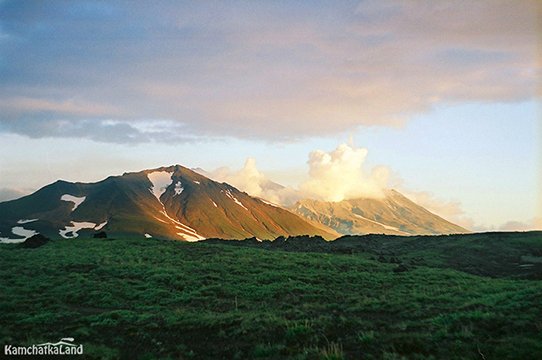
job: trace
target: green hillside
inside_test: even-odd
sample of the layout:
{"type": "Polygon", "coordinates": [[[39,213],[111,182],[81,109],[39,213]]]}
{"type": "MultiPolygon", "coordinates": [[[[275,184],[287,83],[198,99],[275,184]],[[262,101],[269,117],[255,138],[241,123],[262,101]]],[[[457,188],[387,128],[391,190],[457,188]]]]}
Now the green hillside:
{"type": "Polygon", "coordinates": [[[370,359],[431,358],[444,359],[541,359],[542,355],[542,287],[539,264],[542,257],[542,233],[511,233],[498,235],[479,235],[494,239],[477,241],[471,237],[421,237],[407,241],[402,238],[375,236],[369,240],[347,240],[354,245],[321,252],[326,243],[310,248],[305,240],[279,251],[247,246],[150,240],[77,239],[52,241],[34,250],[4,243],[0,248],[0,344],[28,345],[71,337],[82,344],[87,358],[164,359],[370,359]],[[526,277],[506,265],[500,271],[476,276],[467,267],[449,260],[464,257],[471,265],[478,258],[483,268],[494,268],[502,257],[503,263],[518,255],[517,268],[530,268],[526,277]]]}

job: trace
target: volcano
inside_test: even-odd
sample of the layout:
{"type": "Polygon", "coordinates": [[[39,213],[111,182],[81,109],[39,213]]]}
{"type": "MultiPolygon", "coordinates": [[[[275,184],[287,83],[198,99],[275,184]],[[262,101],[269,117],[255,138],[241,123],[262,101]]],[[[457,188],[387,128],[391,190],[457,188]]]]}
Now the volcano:
{"type": "Polygon", "coordinates": [[[98,231],[105,231],[109,236],[158,238],[189,241],[196,241],[208,238],[239,239],[254,237],[261,239],[273,239],[279,236],[308,235],[318,235],[331,240],[339,235],[323,225],[312,223],[289,211],[266,201],[251,196],[226,183],[219,183],[180,165],[175,165],[109,177],[97,183],[73,183],[60,180],[44,187],[32,194],[18,199],[0,203],[0,242],[20,242],[38,233],[53,238],[79,238],[90,237],[98,231]]]}

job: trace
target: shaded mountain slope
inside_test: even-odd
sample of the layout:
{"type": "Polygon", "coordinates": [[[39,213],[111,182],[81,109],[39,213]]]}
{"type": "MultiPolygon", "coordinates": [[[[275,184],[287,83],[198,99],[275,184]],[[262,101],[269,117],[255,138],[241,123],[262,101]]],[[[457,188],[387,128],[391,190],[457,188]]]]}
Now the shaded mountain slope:
{"type": "Polygon", "coordinates": [[[72,238],[89,235],[101,229],[116,236],[129,236],[133,235],[194,241],[210,237],[237,239],[254,236],[263,239],[270,239],[281,236],[308,234],[333,238],[338,235],[334,231],[321,226],[314,226],[300,217],[286,210],[250,196],[225,183],[219,183],[179,165],[109,177],[97,183],[74,183],[58,181],[20,199],[0,203],[0,239],[5,242],[22,240],[38,233],[51,237],[72,238]]]}

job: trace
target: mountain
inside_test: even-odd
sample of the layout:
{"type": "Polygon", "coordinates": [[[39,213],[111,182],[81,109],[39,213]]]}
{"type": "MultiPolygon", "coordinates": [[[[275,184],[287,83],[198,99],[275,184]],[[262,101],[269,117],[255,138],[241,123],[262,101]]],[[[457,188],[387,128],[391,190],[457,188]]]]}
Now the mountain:
{"type": "Polygon", "coordinates": [[[317,226],[284,209],[248,195],[225,183],[219,183],[180,165],[176,165],[109,177],[97,183],[73,183],[60,180],[22,198],[0,203],[0,242],[17,242],[39,233],[46,236],[70,238],[90,236],[98,231],[106,231],[109,236],[140,236],[193,241],[209,238],[240,239],[250,237],[273,239],[279,236],[302,235],[320,235],[328,239],[334,238],[339,234],[321,225],[317,226]]]}
{"type": "Polygon", "coordinates": [[[315,200],[300,200],[290,209],[309,220],[321,223],[342,234],[365,234],[374,233],[398,235],[411,235],[465,233],[469,231],[434,214],[410,200],[395,190],[386,190],[384,199],[356,199],[337,202],[327,202],[315,200]]]}

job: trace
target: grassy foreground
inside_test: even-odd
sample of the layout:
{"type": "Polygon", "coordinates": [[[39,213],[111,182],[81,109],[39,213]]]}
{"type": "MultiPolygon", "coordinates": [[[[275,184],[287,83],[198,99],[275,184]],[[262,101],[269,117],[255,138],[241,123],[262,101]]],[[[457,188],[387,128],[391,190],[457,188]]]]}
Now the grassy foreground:
{"type": "MultiPolygon", "coordinates": [[[[36,249],[25,249],[15,245],[0,245],[0,347],[5,344],[28,345],[71,337],[84,346],[85,358],[174,359],[372,359],[428,358],[449,359],[542,359],[542,281],[504,273],[492,277],[475,275],[445,266],[449,248],[429,245],[424,251],[425,262],[409,265],[408,271],[394,272],[398,264],[377,258],[374,251],[360,251],[353,253],[330,253],[271,251],[258,248],[205,243],[193,244],[155,240],[56,240],[36,249]]],[[[507,253],[506,240],[516,249],[519,242],[528,248],[523,256],[537,264],[542,246],[542,237],[516,234],[498,243],[504,257],[507,253]]],[[[462,244],[465,256],[471,260],[473,251],[483,255],[484,248],[462,244]]]]}

